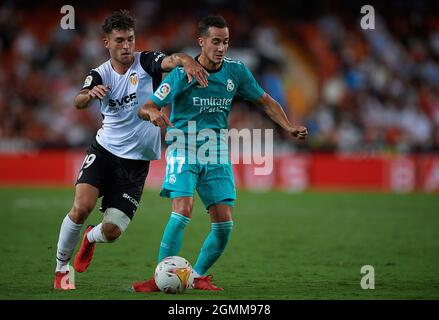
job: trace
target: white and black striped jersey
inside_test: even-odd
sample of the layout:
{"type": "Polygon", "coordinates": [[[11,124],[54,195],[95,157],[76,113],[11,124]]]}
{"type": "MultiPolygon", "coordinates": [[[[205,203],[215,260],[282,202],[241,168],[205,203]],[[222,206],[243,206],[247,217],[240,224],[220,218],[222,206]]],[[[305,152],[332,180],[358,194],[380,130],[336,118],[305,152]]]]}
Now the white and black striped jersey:
{"type": "Polygon", "coordinates": [[[145,104],[148,98],[160,83],[162,79],[161,63],[166,54],[155,51],[134,52],[134,62],[123,76],[113,69],[109,60],[91,71],[85,80],[83,89],[90,89],[101,84],[108,87],[109,91],[101,102],[101,113],[103,117],[102,127],[97,132],[96,139],[99,144],[110,152],[121,158],[141,160],[154,160],[160,158],[161,141],[160,136],[160,128],[147,121],[141,120],[138,116],[138,109],[145,104]]]}

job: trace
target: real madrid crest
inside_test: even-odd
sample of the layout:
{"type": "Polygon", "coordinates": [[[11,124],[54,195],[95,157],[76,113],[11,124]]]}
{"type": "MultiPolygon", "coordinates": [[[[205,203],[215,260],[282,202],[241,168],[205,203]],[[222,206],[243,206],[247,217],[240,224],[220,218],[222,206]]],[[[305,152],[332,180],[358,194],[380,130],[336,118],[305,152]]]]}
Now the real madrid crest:
{"type": "Polygon", "coordinates": [[[234,90],[234,84],[232,80],[230,79],[228,79],[227,82],[227,91],[231,92],[232,91],[234,90]]]}

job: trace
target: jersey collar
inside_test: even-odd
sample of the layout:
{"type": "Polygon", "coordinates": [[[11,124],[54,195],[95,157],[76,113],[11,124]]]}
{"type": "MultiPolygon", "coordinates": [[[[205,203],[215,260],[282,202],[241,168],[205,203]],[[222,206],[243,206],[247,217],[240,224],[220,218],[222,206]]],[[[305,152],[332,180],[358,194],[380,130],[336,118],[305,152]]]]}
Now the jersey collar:
{"type": "MultiPolygon", "coordinates": [[[[222,68],[224,63],[224,60],[223,62],[220,67],[221,68],[215,69],[217,70],[212,70],[208,69],[203,66],[204,69],[210,73],[215,73],[219,72],[222,68]]],[[[200,55],[197,55],[194,60],[198,62],[199,64],[199,60],[198,60],[200,55]]]]}

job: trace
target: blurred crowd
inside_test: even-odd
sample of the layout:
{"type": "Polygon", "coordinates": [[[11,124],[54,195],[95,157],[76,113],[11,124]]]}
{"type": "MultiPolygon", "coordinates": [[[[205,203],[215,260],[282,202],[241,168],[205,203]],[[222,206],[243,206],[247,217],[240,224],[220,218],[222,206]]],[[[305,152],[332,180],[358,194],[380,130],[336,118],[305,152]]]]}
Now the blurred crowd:
{"type": "MultiPolygon", "coordinates": [[[[266,91],[276,99],[294,121],[308,126],[310,134],[308,141],[295,143],[259,109],[238,98],[235,102],[230,117],[230,126],[236,128],[271,128],[275,130],[276,150],[295,150],[353,152],[427,152],[439,150],[439,14],[430,1],[417,1],[406,7],[399,1],[390,1],[386,7],[375,6],[375,30],[362,30],[360,26],[360,6],[356,1],[348,7],[339,2],[329,2],[318,9],[304,1],[290,3],[268,4],[263,2],[218,0],[178,2],[169,7],[169,1],[126,1],[122,3],[137,20],[136,50],[161,50],[167,53],[181,51],[196,54],[196,21],[205,14],[220,13],[228,20],[231,30],[231,44],[229,56],[243,60],[253,72],[266,91]],[[285,41],[295,43],[304,58],[293,62],[307,66],[313,76],[316,94],[306,102],[300,113],[295,114],[295,100],[287,96],[285,88],[288,75],[284,63],[291,58],[283,48],[285,41]]],[[[73,98],[81,88],[87,72],[108,59],[108,54],[102,43],[101,24],[110,10],[121,8],[120,2],[108,0],[104,7],[100,1],[89,0],[86,4],[75,4],[75,30],[64,30],[59,27],[61,5],[49,2],[42,7],[31,1],[16,2],[8,1],[0,3],[0,152],[4,152],[33,148],[75,148],[87,146],[92,140],[102,121],[97,101],[89,109],[78,111],[73,106],[73,98]]]]}
{"type": "Polygon", "coordinates": [[[293,25],[298,34],[298,38],[305,44],[315,64],[320,85],[319,89],[320,95],[318,102],[307,116],[307,123],[311,130],[315,147],[326,148],[349,152],[416,152],[439,151],[439,14],[432,8],[422,6],[412,11],[408,8],[404,10],[392,12],[387,16],[380,15],[376,8],[375,30],[362,30],[359,25],[359,21],[348,17],[325,14],[312,21],[307,21],[293,25]]]}

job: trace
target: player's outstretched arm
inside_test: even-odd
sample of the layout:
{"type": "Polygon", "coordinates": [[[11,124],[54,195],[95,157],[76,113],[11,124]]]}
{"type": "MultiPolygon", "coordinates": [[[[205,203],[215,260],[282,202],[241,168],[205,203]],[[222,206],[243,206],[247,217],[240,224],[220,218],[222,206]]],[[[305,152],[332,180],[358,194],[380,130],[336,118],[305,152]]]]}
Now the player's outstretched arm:
{"type": "Polygon", "coordinates": [[[164,71],[170,71],[176,67],[181,65],[185,69],[188,79],[188,83],[190,83],[194,77],[202,87],[208,87],[208,79],[209,73],[197,62],[193,58],[186,54],[182,53],[175,53],[168,56],[163,59],[161,66],[164,71]]]}
{"type": "Polygon", "coordinates": [[[265,113],[274,121],[287,131],[294,137],[300,139],[304,139],[308,134],[307,128],[303,126],[293,126],[289,121],[285,113],[279,103],[275,100],[268,94],[264,93],[261,98],[255,101],[254,102],[258,105],[264,108],[265,113]]]}
{"type": "Polygon", "coordinates": [[[148,99],[146,103],[139,109],[138,114],[139,117],[144,120],[149,121],[155,125],[161,127],[161,128],[165,128],[169,125],[170,127],[174,127],[172,123],[166,115],[159,108],[152,100],[148,99]]]}
{"type": "Polygon", "coordinates": [[[77,109],[82,109],[88,107],[89,104],[91,100],[95,98],[102,99],[104,98],[108,91],[107,87],[103,85],[99,85],[95,86],[91,89],[82,89],[75,98],[74,100],[74,104],[77,109]]]}

